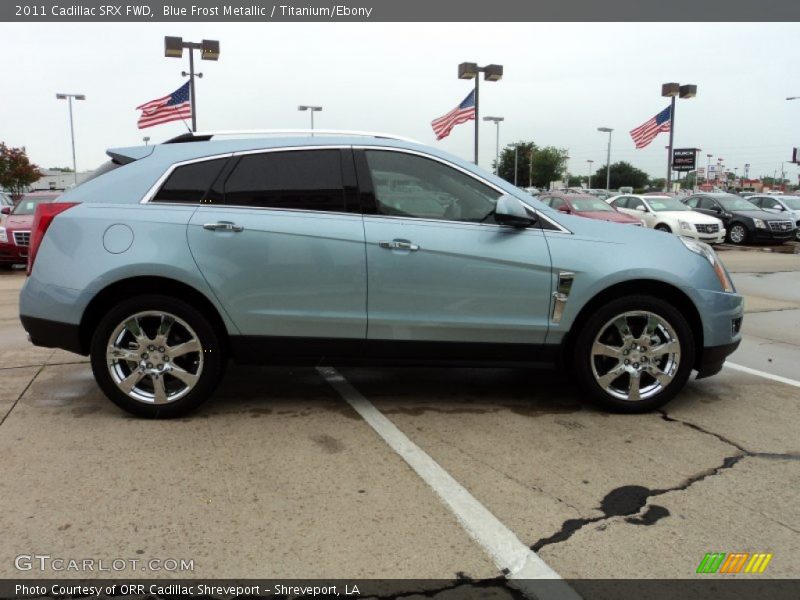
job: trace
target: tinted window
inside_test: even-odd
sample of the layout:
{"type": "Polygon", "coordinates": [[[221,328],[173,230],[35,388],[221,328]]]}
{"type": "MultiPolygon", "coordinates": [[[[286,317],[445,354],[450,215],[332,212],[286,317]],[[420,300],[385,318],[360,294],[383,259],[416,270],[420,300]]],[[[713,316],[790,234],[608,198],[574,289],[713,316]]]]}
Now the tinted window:
{"type": "Polygon", "coordinates": [[[696,208],[698,206],[699,198],[693,197],[695,198],[691,198],[686,201],[686,205],[692,208],[696,208]]]}
{"type": "Polygon", "coordinates": [[[628,199],[627,197],[619,197],[614,200],[611,204],[616,207],[619,208],[626,208],[628,199]]]}
{"type": "Polygon", "coordinates": [[[434,160],[406,153],[386,151],[367,151],[366,156],[372,177],[378,214],[459,221],[480,222],[487,221],[493,212],[497,199],[501,194],[470,176],[434,160]]]}
{"type": "Polygon", "coordinates": [[[631,209],[635,209],[640,207],[644,208],[645,206],[642,200],[638,198],[632,197],[628,198],[627,208],[631,209]]]}
{"type": "Polygon", "coordinates": [[[709,210],[713,210],[716,206],[716,202],[709,198],[701,198],[699,203],[699,207],[703,209],[709,210]]]}
{"type": "Polygon", "coordinates": [[[271,152],[243,156],[227,180],[225,186],[225,202],[232,205],[277,208],[291,210],[309,210],[342,212],[346,209],[342,174],[341,155],[340,150],[304,150],[271,152]]]}
{"type": "Polygon", "coordinates": [[[227,160],[227,158],[223,158],[194,163],[178,167],[171,174],[151,202],[164,202],[198,204],[204,198],[207,191],[227,160]]]}
{"type": "Polygon", "coordinates": [[[565,206],[565,203],[563,199],[559,198],[553,198],[550,204],[551,207],[555,209],[559,209],[564,206],[565,206]]]}

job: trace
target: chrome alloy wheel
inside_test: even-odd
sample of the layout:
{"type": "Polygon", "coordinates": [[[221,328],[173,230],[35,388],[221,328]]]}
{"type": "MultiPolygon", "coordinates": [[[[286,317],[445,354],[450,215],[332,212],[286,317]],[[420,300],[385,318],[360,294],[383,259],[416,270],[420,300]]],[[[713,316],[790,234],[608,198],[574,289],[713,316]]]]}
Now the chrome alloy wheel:
{"type": "Polygon", "coordinates": [[[731,228],[730,233],[730,238],[733,243],[739,244],[743,242],[746,236],[746,232],[744,226],[737,224],[731,228]]]}
{"type": "Polygon", "coordinates": [[[600,330],[592,345],[590,360],[593,375],[598,385],[608,394],[620,400],[634,402],[650,398],[660,393],[672,382],[678,371],[681,355],[681,344],[673,327],[663,317],[648,311],[630,311],[621,314],[608,321],[600,330]]]}
{"type": "Polygon", "coordinates": [[[195,331],[183,320],[171,314],[160,311],[146,311],[134,314],[118,324],[110,336],[106,351],[106,361],[112,380],[123,393],[137,401],[149,404],[167,404],[179,400],[193,389],[200,377],[203,367],[203,348],[195,331]]]}

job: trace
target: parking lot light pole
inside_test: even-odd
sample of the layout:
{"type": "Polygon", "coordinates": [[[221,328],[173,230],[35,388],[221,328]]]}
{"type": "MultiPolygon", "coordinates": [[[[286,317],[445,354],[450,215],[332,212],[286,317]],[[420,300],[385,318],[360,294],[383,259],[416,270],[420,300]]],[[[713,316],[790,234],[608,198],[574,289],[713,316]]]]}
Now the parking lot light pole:
{"type": "Polygon", "coordinates": [[[211,60],[215,61],[219,59],[220,45],[218,40],[203,40],[199,43],[195,42],[185,42],[181,37],[165,36],[164,40],[165,44],[165,57],[182,58],[184,49],[189,49],[189,73],[183,72],[181,73],[184,77],[188,75],[190,79],[190,97],[192,117],[192,131],[196,132],[196,107],[195,78],[202,78],[203,74],[194,72],[194,60],[193,56],[194,50],[200,50],[202,60],[211,60]]]}
{"type": "Polygon", "coordinates": [[[481,67],[474,63],[465,62],[458,65],[458,79],[475,79],[474,96],[475,109],[474,128],[474,164],[478,165],[479,141],[479,73],[484,73],[484,80],[494,82],[499,81],[503,75],[503,65],[492,64],[481,67]]]}
{"type": "Polygon", "coordinates": [[[591,189],[592,166],[592,165],[594,161],[590,159],[587,159],[587,163],[589,164],[589,170],[587,188],[591,189]]]}
{"type": "Polygon", "coordinates": [[[144,136],[143,138],[143,142],[144,140],[146,146],[150,145],[149,144],[150,138],[149,136],[144,136]]]}
{"type": "Polygon", "coordinates": [[[304,105],[298,105],[298,111],[310,111],[310,122],[312,133],[313,137],[314,123],[314,113],[317,112],[322,111],[322,106],[304,105]]]}
{"type": "Polygon", "coordinates": [[[705,155],[707,156],[707,161],[706,180],[706,184],[709,184],[710,180],[710,170],[711,160],[713,156],[713,155],[709,153],[709,154],[705,155]]]}
{"type": "Polygon", "coordinates": [[[68,100],[69,108],[70,129],[73,164],[73,168],[74,184],[77,185],[77,174],[76,157],[75,144],[74,129],[72,105],[73,98],[76,100],[85,100],[86,98],[84,94],[75,94],[57,93],[56,95],[57,99],[68,100]]]}
{"type": "Polygon", "coordinates": [[[672,175],[672,155],[674,146],[673,144],[675,128],[675,117],[676,97],[683,99],[688,99],[696,97],[697,90],[697,86],[693,84],[687,84],[683,85],[673,82],[662,84],[662,97],[667,97],[671,98],[670,122],[669,139],[667,168],[666,191],[670,190],[672,175]]]}
{"type": "Polygon", "coordinates": [[[607,170],[606,191],[610,191],[610,159],[611,141],[611,137],[613,130],[612,128],[604,127],[599,127],[598,130],[600,132],[608,133],[607,158],[607,170]]]}
{"type": "Polygon", "coordinates": [[[504,117],[486,116],[482,118],[485,121],[490,121],[495,123],[496,127],[496,154],[495,175],[499,175],[499,130],[500,122],[504,121],[504,117]]]}

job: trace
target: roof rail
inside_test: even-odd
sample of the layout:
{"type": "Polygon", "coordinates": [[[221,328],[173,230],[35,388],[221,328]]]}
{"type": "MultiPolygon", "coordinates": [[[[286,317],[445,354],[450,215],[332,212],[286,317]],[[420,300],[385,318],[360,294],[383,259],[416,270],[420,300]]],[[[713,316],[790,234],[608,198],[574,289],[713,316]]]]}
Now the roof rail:
{"type": "Polygon", "coordinates": [[[201,141],[206,141],[219,136],[277,135],[298,135],[319,136],[350,136],[369,137],[419,143],[418,141],[408,138],[385,133],[359,131],[324,129],[267,129],[263,130],[225,130],[184,133],[163,143],[177,143],[201,141]]]}

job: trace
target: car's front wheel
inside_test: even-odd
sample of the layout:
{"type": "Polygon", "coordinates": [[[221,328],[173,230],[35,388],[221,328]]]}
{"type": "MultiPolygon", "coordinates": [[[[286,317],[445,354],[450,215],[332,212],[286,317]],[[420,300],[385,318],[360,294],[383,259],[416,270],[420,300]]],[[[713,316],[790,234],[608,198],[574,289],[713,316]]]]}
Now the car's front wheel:
{"type": "Polygon", "coordinates": [[[662,223],[655,226],[656,230],[668,233],[672,233],[672,232],[671,228],[667,225],[662,223]]]}
{"type": "Polygon", "coordinates": [[[730,241],[735,244],[744,244],[747,240],[748,235],[746,227],[740,223],[735,223],[730,226],[728,236],[730,241]]]}
{"type": "Polygon", "coordinates": [[[641,295],[614,300],[594,312],[578,335],[575,346],[575,366],[580,382],[590,395],[605,407],[618,412],[636,413],[656,409],[671,400],[684,386],[691,372],[695,354],[694,339],[690,325],[678,309],[662,299],[641,295]]]}
{"type": "Polygon", "coordinates": [[[183,301],[167,296],[149,294],[131,298],[116,305],[101,319],[94,333],[91,346],[91,361],[93,372],[98,384],[109,399],[125,410],[139,416],[153,418],[166,418],[180,416],[196,408],[210,396],[220,379],[224,365],[220,340],[215,330],[203,313],[183,301]]]}

